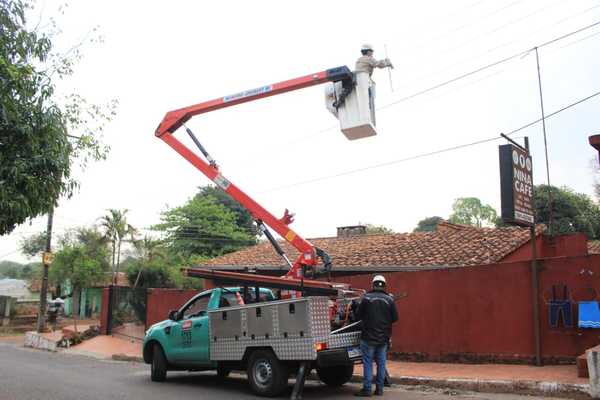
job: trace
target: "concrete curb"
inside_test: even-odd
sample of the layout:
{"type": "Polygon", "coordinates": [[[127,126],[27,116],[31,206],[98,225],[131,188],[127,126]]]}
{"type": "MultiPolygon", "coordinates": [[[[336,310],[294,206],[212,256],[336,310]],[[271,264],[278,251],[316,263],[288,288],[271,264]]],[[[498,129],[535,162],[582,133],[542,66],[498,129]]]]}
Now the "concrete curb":
{"type": "Polygon", "coordinates": [[[34,331],[30,331],[25,334],[24,346],[27,347],[55,352],[57,351],[57,342],[49,339],[34,331]]]}
{"type": "MultiPolygon", "coordinates": [[[[403,376],[399,377],[392,377],[392,383],[401,385],[412,386],[425,386],[446,389],[452,389],[466,391],[489,393],[506,393],[511,394],[534,395],[548,397],[557,397],[573,399],[590,399],[589,390],[589,385],[540,381],[506,380],[487,380],[460,378],[441,378],[403,376]]],[[[361,382],[363,377],[354,375],[351,381],[361,382]]]]}

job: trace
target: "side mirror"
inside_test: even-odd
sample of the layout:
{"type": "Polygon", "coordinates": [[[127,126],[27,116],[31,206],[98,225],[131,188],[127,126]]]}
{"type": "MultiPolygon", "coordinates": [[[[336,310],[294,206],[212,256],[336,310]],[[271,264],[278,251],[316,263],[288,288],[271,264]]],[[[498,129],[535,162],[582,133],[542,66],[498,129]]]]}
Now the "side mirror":
{"type": "Polygon", "coordinates": [[[170,312],[169,310],[168,318],[169,320],[176,321],[178,320],[178,310],[171,310],[170,312]]]}

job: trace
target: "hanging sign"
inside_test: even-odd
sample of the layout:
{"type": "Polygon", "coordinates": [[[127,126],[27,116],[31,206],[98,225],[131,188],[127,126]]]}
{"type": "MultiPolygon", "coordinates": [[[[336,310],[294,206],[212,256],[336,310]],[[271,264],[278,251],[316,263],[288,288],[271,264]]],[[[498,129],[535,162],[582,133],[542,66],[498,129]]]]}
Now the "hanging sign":
{"type": "Polygon", "coordinates": [[[501,217],[504,222],[514,224],[525,226],[533,226],[534,220],[532,158],[525,150],[511,144],[499,146],[500,171],[501,189],[501,217]]]}
{"type": "Polygon", "coordinates": [[[48,265],[48,266],[52,263],[54,256],[51,252],[43,252],[42,257],[42,261],[44,265],[48,265]]]}

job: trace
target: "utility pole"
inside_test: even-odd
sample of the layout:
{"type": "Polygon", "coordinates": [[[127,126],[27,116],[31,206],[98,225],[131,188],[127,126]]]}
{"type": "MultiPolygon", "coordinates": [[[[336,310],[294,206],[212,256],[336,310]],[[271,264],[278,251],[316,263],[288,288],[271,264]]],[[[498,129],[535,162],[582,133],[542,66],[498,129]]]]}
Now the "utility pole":
{"type": "Polygon", "coordinates": [[[45,330],[46,324],[46,310],[47,302],[48,280],[48,273],[51,260],[51,243],[53,219],[54,206],[53,205],[48,214],[46,247],[43,259],[43,274],[40,298],[40,305],[38,315],[37,328],[37,332],[41,333],[45,330]]]}
{"type": "MultiPolygon", "coordinates": [[[[534,218],[534,222],[530,228],[530,237],[532,258],[530,267],[531,273],[532,297],[532,316],[534,340],[535,366],[542,366],[541,343],[541,323],[539,309],[539,271],[537,257],[537,239],[535,222],[534,218]]],[[[525,145],[528,155],[530,154],[529,141],[528,137],[525,137],[525,145]]]]}

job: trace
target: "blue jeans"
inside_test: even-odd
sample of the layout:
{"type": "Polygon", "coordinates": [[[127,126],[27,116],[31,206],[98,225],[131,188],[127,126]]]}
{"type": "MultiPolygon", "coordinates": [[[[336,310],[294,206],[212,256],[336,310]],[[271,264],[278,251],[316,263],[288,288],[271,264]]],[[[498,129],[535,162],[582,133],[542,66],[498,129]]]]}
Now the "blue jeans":
{"type": "Polygon", "coordinates": [[[370,345],[366,340],[360,340],[360,348],[362,353],[363,369],[363,389],[366,391],[372,391],[373,361],[375,361],[377,365],[376,386],[379,388],[383,389],[386,369],[385,365],[387,349],[387,344],[379,345],[370,345]]]}

